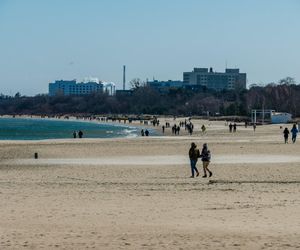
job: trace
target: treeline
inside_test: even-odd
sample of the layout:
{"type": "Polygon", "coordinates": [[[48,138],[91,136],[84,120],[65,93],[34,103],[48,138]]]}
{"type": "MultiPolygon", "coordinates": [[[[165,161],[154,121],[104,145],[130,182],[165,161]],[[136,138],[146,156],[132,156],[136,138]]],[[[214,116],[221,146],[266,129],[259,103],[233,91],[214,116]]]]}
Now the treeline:
{"type": "Polygon", "coordinates": [[[295,84],[270,84],[264,87],[253,86],[249,90],[235,91],[224,91],[218,92],[204,89],[196,91],[184,89],[171,89],[165,93],[160,93],[154,89],[146,86],[139,86],[134,89],[130,95],[122,95],[110,96],[104,93],[95,93],[90,95],[80,96],[60,96],[50,97],[46,95],[38,95],[34,97],[21,96],[18,92],[14,97],[0,95],[0,115],[6,114],[15,115],[19,114],[36,115],[62,115],[67,114],[80,115],[84,114],[88,115],[107,114],[144,114],[167,115],[205,115],[209,113],[211,115],[236,115],[243,116],[250,115],[252,109],[273,109],[280,112],[288,112],[295,116],[300,116],[300,86],[295,84]]]}

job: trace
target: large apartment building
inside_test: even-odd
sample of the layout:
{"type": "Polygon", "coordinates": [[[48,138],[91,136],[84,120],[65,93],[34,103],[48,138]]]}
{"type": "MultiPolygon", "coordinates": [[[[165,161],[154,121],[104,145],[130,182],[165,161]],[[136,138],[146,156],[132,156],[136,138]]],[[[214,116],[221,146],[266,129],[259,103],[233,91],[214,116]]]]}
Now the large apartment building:
{"type": "Polygon", "coordinates": [[[183,80],[184,84],[188,86],[193,85],[198,85],[205,87],[209,89],[220,90],[226,89],[227,90],[242,89],[246,89],[246,73],[240,73],[238,69],[226,69],[225,72],[214,72],[212,68],[208,69],[209,68],[194,68],[193,72],[183,72],[183,80]]]}
{"type": "Polygon", "coordinates": [[[106,82],[91,81],[87,82],[81,82],[77,83],[76,80],[57,80],[53,83],[49,83],[49,96],[62,95],[83,95],[90,94],[94,92],[106,92],[110,95],[114,95],[115,93],[115,84],[111,82],[106,83],[106,82]]]}

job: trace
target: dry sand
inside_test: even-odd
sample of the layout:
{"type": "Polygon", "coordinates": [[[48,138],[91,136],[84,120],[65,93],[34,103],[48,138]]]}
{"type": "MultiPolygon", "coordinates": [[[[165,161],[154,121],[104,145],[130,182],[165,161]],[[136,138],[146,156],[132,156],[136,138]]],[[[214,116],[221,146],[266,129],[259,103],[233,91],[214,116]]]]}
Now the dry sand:
{"type": "MultiPolygon", "coordinates": [[[[282,131],[278,125],[258,126],[255,134],[251,128],[238,127],[237,133],[230,135],[223,122],[194,121],[196,132],[191,138],[184,131],[182,136],[171,136],[169,129],[164,137],[143,137],[127,139],[98,139],[0,142],[0,249],[154,249],[300,249],[300,141],[295,144],[283,144],[282,131]],[[207,142],[212,152],[211,168],[214,174],[210,179],[199,178],[189,179],[190,171],[187,152],[192,141],[201,146],[203,142],[207,142]],[[201,136],[199,131],[203,122],[207,125],[207,133],[201,136]],[[33,156],[35,152],[39,152],[39,159],[34,161],[33,156]]],[[[197,165],[201,170],[201,161],[197,165]]]]}

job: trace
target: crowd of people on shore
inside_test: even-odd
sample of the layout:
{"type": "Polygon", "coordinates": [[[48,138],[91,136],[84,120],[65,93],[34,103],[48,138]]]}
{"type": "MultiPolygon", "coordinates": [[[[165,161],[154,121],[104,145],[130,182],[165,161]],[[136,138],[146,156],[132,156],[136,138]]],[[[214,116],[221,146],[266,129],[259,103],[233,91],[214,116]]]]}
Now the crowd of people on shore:
{"type": "MultiPolygon", "coordinates": [[[[180,135],[181,128],[185,128],[183,129],[188,132],[189,135],[192,135],[194,131],[194,126],[192,122],[191,123],[191,118],[189,118],[182,121],[181,120],[178,124],[176,123],[171,127],[169,122],[165,122],[165,124],[161,126],[162,130],[162,134],[165,134],[167,128],[171,128],[171,131],[172,135],[180,135]]],[[[288,128],[285,128],[283,132],[284,136],[284,142],[288,144],[288,139],[290,132],[292,135],[292,142],[295,143],[296,141],[297,135],[300,130],[300,122],[297,129],[297,124],[294,124],[292,129],[289,132],[288,128]]],[[[229,125],[227,121],[226,120],[225,125],[226,127],[227,125],[229,129],[229,133],[235,133],[237,132],[237,128],[238,126],[236,122],[229,122],[229,125]]],[[[155,126],[159,126],[160,122],[156,117],[155,119],[150,122],[155,126]]],[[[205,134],[207,129],[204,123],[201,127],[201,134],[203,135],[205,134]]],[[[147,135],[146,134],[146,130],[145,132],[142,128],[141,132],[141,136],[143,136],[149,136],[149,131],[148,131],[147,135]]],[[[253,123],[252,126],[254,132],[256,131],[256,127],[257,127],[256,123],[253,123]]],[[[246,121],[244,125],[246,129],[247,128],[248,128],[249,123],[246,121]]],[[[176,120],[176,117],[174,117],[174,120],[176,120]]]]}
{"type": "MultiPolygon", "coordinates": [[[[191,118],[188,118],[183,121],[179,121],[179,123],[176,123],[171,127],[170,122],[166,121],[161,127],[162,131],[162,134],[165,134],[167,128],[171,128],[171,131],[172,135],[180,135],[180,131],[184,128],[184,130],[188,132],[189,135],[193,135],[194,129],[194,125],[191,121],[191,118]]],[[[298,124],[295,123],[290,131],[287,127],[283,130],[284,144],[288,144],[289,140],[289,136],[291,133],[291,139],[293,144],[296,143],[297,135],[300,130],[300,123],[298,124]]],[[[225,121],[225,126],[228,126],[229,130],[229,133],[236,133],[238,126],[236,122],[229,122],[225,121]]],[[[155,126],[160,126],[160,121],[156,117],[152,120],[146,122],[145,125],[153,124],[151,125],[155,126]]],[[[73,138],[83,138],[83,133],[80,129],[79,131],[73,131],[73,138]]],[[[150,136],[150,133],[148,129],[143,129],[139,132],[141,136],[150,136]]],[[[89,120],[98,119],[96,120],[108,122],[108,118],[98,118],[90,117],[89,120]]],[[[201,134],[204,135],[207,129],[204,123],[201,127],[201,134]]],[[[256,123],[253,123],[252,126],[254,133],[256,130],[256,123]]],[[[246,120],[244,127],[247,128],[249,124],[246,120]]],[[[118,121],[118,119],[112,119],[112,121],[118,121]]],[[[65,119],[69,119],[69,117],[64,117],[65,119]]],[[[80,119],[80,116],[75,118],[80,119]]],[[[174,121],[177,119],[174,117],[174,121]]]]}
{"type": "MultiPolygon", "coordinates": [[[[185,121],[180,121],[178,124],[174,123],[175,124],[171,127],[172,135],[179,135],[182,128],[183,128],[188,131],[189,134],[192,135],[194,127],[194,126],[191,121],[191,119],[190,118],[188,122],[185,118],[185,121]]],[[[167,128],[170,128],[170,123],[168,122],[166,122],[165,125],[162,125],[162,133],[164,134],[167,128]]]]}

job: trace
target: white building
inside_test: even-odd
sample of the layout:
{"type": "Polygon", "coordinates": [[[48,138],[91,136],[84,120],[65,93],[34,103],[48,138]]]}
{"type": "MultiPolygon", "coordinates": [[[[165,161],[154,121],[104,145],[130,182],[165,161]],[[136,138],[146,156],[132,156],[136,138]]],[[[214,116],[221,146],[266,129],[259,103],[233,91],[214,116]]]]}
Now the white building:
{"type": "Polygon", "coordinates": [[[49,83],[49,96],[62,95],[66,96],[71,95],[85,95],[90,94],[96,92],[100,92],[107,91],[110,95],[114,95],[115,93],[115,84],[111,82],[104,82],[104,83],[95,78],[96,79],[89,79],[83,82],[78,82],[75,80],[57,80],[53,83],[49,83]]]}
{"type": "Polygon", "coordinates": [[[113,95],[115,95],[116,91],[116,87],[114,83],[112,82],[102,82],[103,86],[103,91],[107,93],[112,96],[113,95]]]}

